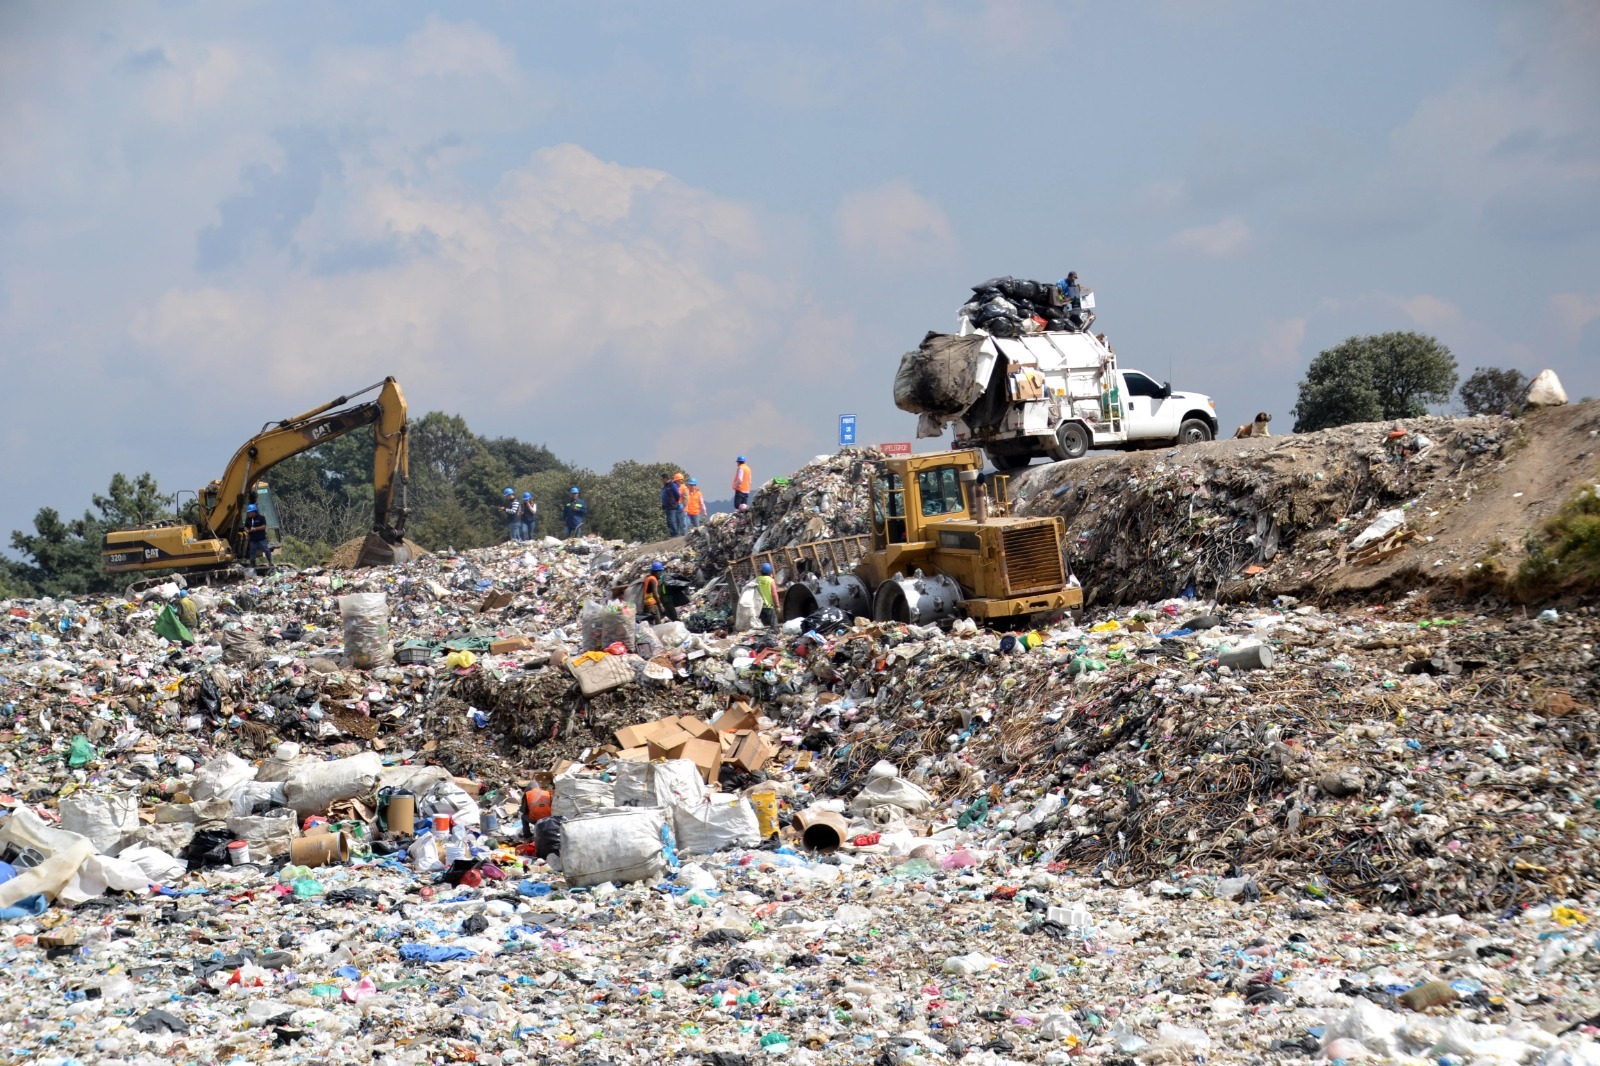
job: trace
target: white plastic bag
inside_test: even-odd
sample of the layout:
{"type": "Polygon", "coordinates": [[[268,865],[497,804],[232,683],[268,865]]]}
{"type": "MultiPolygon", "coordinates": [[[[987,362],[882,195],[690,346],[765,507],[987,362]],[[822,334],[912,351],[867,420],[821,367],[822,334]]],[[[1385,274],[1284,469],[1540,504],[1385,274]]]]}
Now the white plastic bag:
{"type": "Polygon", "coordinates": [[[755,628],[759,622],[760,612],[763,605],[756,583],[752,580],[746,584],[740,592],[734,619],[733,632],[744,632],[755,628]]]}
{"type": "Polygon", "coordinates": [[[681,853],[688,855],[706,855],[729,848],[758,846],[761,842],[760,827],[754,808],[746,798],[712,792],[700,803],[673,808],[673,821],[677,845],[681,853]]]}
{"type": "Polygon", "coordinates": [[[934,802],[932,796],[915,784],[899,776],[895,766],[879,761],[869,772],[868,782],[851,802],[849,808],[853,814],[882,806],[895,806],[912,813],[920,813],[930,808],[934,802]]]}
{"type": "Polygon", "coordinates": [[[89,838],[98,852],[104,855],[116,855],[121,847],[125,836],[139,828],[137,796],[130,794],[90,794],[79,791],[61,799],[57,805],[61,816],[60,828],[89,838]]]}
{"type": "Polygon", "coordinates": [[[570,772],[556,777],[552,794],[552,815],[569,818],[598,811],[613,806],[615,786],[612,781],[598,775],[570,772]]]}
{"type": "Polygon", "coordinates": [[[343,759],[303,763],[294,767],[284,785],[284,803],[302,816],[325,813],[331,805],[342,800],[354,799],[369,795],[374,791],[382,770],[382,759],[377,752],[366,752],[343,759]]]}
{"type": "Polygon", "coordinates": [[[86,836],[51,827],[30,809],[23,807],[15,810],[0,826],[0,856],[15,851],[10,860],[18,869],[18,876],[0,885],[0,908],[7,907],[30,895],[41,893],[51,899],[56,898],[72,880],[81,866],[95,854],[95,846],[86,836]]]}
{"type": "Polygon", "coordinates": [[[605,811],[569,819],[562,824],[561,851],[564,877],[573,887],[586,887],[604,883],[623,884],[663,877],[673,859],[673,836],[667,821],[667,812],[659,808],[631,808],[605,811]]]}
{"type": "Polygon", "coordinates": [[[381,593],[356,593],[338,597],[340,612],[343,623],[345,655],[352,667],[359,669],[369,669],[390,662],[391,652],[386,596],[381,593]]]}
{"type": "Polygon", "coordinates": [[[692,806],[704,800],[706,791],[699,769],[691,760],[678,759],[653,762],[621,762],[617,765],[612,804],[617,807],[661,807],[692,806]]]}
{"type": "Polygon", "coordinates": [[[1401,509],[1391,509],[1380,513],[1375,521],[1370,525],[1349,544],[1352,549],[1358,549],[1378,540],[1405,524],[1405,511],[1401,509]]]}
{"type": "Polygon", "coordinates": [[[252,857],[264,860],[289,852],[292,841],[297,834],[299,821],[294,811],[283,808],[268,811],[260,815],[235,815],[227,820],[227,826],[236,838],[245,840],[249,843],[252,857]]]}
{"type": "Polygon", "coordinates": [[[190,794],[195,801],[202,801],[229,795],[233,788],[255,778],[256,768],[238,756],[227,753],[206,762],[196,770],[193,783],[190,788],[190,794]]]}

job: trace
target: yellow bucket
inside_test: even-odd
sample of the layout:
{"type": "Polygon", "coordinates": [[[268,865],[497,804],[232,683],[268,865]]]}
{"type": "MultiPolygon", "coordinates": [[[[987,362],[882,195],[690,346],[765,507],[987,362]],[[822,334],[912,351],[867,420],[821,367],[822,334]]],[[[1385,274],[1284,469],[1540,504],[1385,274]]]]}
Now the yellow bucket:
{"type": "Polygon", "coordinates": [[[777,797],[774,791],[767,790],[755,793],[749,798],[757,816],[760,835],[765,838],[775,835],[779,832],[778,822],[777,797]]]}

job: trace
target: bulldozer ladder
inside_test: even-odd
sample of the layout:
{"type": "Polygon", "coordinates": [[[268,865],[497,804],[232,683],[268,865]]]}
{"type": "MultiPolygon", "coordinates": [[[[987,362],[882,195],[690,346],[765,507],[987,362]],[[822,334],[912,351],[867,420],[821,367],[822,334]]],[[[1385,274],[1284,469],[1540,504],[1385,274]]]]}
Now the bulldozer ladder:
{"type": "Polygon", "coordinates": [[[825,577],[850,571],[871,546],[870,534],[859,535],[808,542],[798,545],[773,549],[731,562],[727,572],[730,586],[735,592],[758,573],[761,563],[770,563],[781,584],[786,584],[807,573],[825,577]]]}

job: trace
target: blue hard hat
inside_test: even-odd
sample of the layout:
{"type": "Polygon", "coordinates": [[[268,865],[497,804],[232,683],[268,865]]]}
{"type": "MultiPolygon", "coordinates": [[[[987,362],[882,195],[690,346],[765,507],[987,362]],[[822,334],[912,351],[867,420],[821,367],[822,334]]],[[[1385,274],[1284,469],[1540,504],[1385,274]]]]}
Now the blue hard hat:
{"type": "Polygon", "coordinates": [[[659,561],[654,561],[651,565],[651,572],[663,572],[665,568],[663,563],[659,561]]]}
{"type": "Polygon", "coordinates": [[[575,495],[579,493],[579,489],[576,487],[571,487],[570,493],[575,495]]]}
{"type": "Polygon", "coordinates": [[[746,462],[746,457],[742,455],[739,455],[736,460],[738,463],[742,463],[746,462]]]}
{"type": "Polygon", "coordinates": [[[697,485],[697,479],[690,477],[687,483],[692,486],[697,485]]]}
{"type": "Polygon", "coordinates": [[[503,495],[514,495],[514,490],[509,487],[503,490],[503,495]]]}
{"type": "Polygon", "coordinates": [[[529,500],[533,498],[531,492],[524,492],[521,498],[524,500],[529,500]]]}
{"type": "Polygon", "coordinates": [[[773,571],[772,564],[763,562],[760,567],[762,575],[771,575],[773,571]]]}
{"type": "Polygon", "coordinates": [[[258,512],[258,507],[254,504],[249,504],[246,509],[247,513],[252,512],[258,512]]]}
{"type": "Polygon", "coordinates": [[[177,594],[178,598],[188,598],[188,593],[186,589],[180,589],[177,594]]]}

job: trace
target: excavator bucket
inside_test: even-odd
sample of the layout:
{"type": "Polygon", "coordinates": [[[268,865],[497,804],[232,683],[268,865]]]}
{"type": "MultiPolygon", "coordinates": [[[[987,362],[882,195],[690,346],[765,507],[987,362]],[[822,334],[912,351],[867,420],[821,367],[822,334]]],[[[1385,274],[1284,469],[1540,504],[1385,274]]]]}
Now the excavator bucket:
{"type": "Polygon", "coordinates": [[[403,539],[396,543],[391,542],[378,532],[373,532],[366,537],[358,557],[356,565],[360,567],[397,565],[412,562],[412,552],[403,539]]]}

